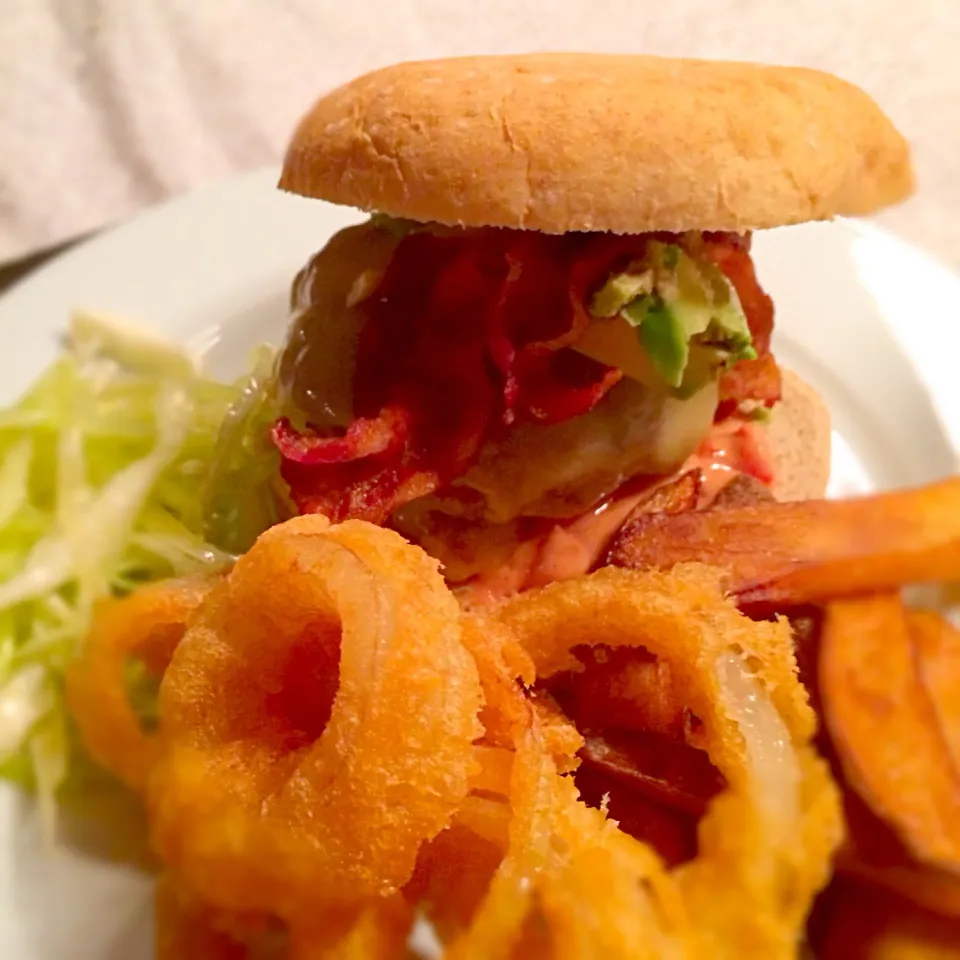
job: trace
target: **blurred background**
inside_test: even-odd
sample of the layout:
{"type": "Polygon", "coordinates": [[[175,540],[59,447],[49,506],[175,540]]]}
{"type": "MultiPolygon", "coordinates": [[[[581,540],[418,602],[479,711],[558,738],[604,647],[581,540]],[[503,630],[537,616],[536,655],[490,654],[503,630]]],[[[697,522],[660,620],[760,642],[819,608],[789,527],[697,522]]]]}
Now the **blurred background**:
{"type": "Polygon", "coordinates": [[[914,200],[876,219],[954,266],[960,266],[960,123],[960,0],[533,0],[66,0],[1,0],[0,12],[0,282],[18,274],[43,252],[136,213],[147,206],[219,178],[278,162],[296,118],[318,94],[364,71],[396,60],[468,53],[574,49],[749,59],[825,68],[859,84],[877,99],[913,143],[921,191],[914,200]]]}

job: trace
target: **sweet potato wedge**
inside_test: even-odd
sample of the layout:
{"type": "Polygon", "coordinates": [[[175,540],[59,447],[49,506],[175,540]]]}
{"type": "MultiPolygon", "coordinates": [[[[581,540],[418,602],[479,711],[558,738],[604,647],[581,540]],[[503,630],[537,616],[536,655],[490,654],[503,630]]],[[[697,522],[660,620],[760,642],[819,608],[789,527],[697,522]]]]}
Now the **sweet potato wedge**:
{"type": "Polygon", "coordinates": [[[947,871],[921,865],[907,858],[898,863],[877,865],[853,857],[846,851],[841,851],[836,862],[837,871],[846,876],[854,877],[874,887],[880,887],[894,892],[917,905],[940,915],[960,921],[960,879],[947,871]]]}
{"type": "Polygon", "coordinates": [[[672,516],[654,515],[640,516],[623,528],[612,543],[606,559],[611,565],[635,568],[668,568],[683,561],[698,561],[730,569],[729,592],[738,597],[741,604],[783,608],[865,593],[894,590],[907,583],[960,579],[960,481],[957,477],[919,488],[848,500],[776,503],[731,509],[714,509],[672,516]]]}
{"type": "Polygon", "coordinates": [[[706,812],[708,802],[725,788],[725,780],[712,764],[705,752],[659,735],[608,731],[601,735],[587,736],[581,754],[583,764],[607,775],[612,781],[616,781],[656,802],[698,818],[706,812]]]}
{"type": "Polygon", "coordinates": [[[918,861],[960,874],[960,782],[939,728],[936,716],[917,673],[908,614],[898,595],[879,595],[835,602],[827,605],[822,634],[819,667],[819,686],[825,723],[847,783],[879,817],[888,824],[918,861]]]}
{"type": "Polygon", "coordinates": [[[835,866],[839,875],[855,878],[874,887],[890,890],[921,907],[944,916],[960,919],[960,876],[941,869],[918,863],[911,855],[894,831],[875,814],[859,796],[848,789],[844,795],[845,840],[836,857],[835,866]]]}
{"type": "Polygon", "coordinates": [[[776,498],[767,486],[760,481],[748,474],[738,473],[734,478],[724,485],[714,497],[710,504],[711,509],[731,509],[756,506],[756,505],[776,502],[776,498]]]}
{"type": "Polygon", "coordinates": [[[601,735],[588,735],[580,752],[582,763],[576,775],[576,784],[583,801],[592,806],[606,806],[609,816],[618,822],[621,829],[637,839],[652,845],[668,864],[676,865],[697,856],[697,825],[710,800],[724,788],[726,782],[703,751],[659,735],[606,731],[601,735]]]}
{"type": "Polygon", "coordinates": [[[929,697],[944,741],[950,753],[955,770],[960,771],[960,631],[940,615],[931,611],[916,610],[909,613],[908,622],[914,646],[920,679],[929,697]]]}
{"type": "Polygon", "coordinates": [[[960,922],[931,914],[899,899],[866,886],[845,881],[835,885],[829,892],[829,916],[816,954],[821,960],[960,960],[960,922]]]}
{"type": "Polygon", "coordinates": [[[695,510],[701,497],[704,481],[703,471],[698,470],[690,470],[652,488],[637,504],[626,518],[625,524],[629,524],[644,516],[653,515],[674,515],[695,510]]]}

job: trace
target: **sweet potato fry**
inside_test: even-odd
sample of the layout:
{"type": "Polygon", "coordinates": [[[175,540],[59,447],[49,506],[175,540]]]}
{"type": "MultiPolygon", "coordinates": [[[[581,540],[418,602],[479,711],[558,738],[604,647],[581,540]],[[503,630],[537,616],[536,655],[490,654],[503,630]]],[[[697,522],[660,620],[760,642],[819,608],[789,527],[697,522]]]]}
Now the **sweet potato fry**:
{"type": "Polygon", "coordinates": [[[686,732],[687,714],[685,702],[675,689],[669,665],[641,648],[614,648],[600,647],[583,651],[584,671],[572,673],[569,682],[569,712],[580,730],[597,731],[613,728],[641,732],[655,732],[682,741],[686,732]]]}
{"type": "Polygon", "coordinates": [[[870,597],[835,602],[827,606],[820,649],[820,691],[825,721],[847,781],[882,820],[889,824],[919,861],[960,873],[960,784],[930,704],[916,672],[908,615],[898,595],[878,595],[870,597]]]}
{"type": "Polygon", "coordinates": [[[850,856],[847,851],[840,851],[836,866],[839,873],[860,879],[872,886],[887,889],[934,913],[960,921],[960,879],[946,871],[920,865],[906,858],[899,863],[876,865],[850,856]]]}
{"type": "Polygon", "coordinates": [[[909,613],[908,622],[915,649],[920,679],[930,699],[942,736],[951,755],[955,770],[960,771],[960,631],[941,616],[933,612],[917,610],[909,613]]]}
{"type": "Polygon", "coordinates": [[[581,751],[584,767],[605,774],[608,779],[622,784],[632,792],[642,794],[651,801],[673,808],[699,819],[706,811],[708,802],[724,788],[725,780],[703,751],[655,734],[634,734],[612,731],[600,736],[588,736],[581,751]]]}
{"type": "Polygon", "coordinates": [[[835,863],[838,874],[865,882],[873,887],[890,890],[919,906],[935,913],[960,920],[960,876],[916,862],[894,831],[875,814],[859,796],[848,790],[844,797],[845,840],[837,855],[835,863]]]}
{"type": "Polygon", "coordinates": [[[675,515],[696,509],[701,496],[705,477],[701,470],[696,469],[685,472],[666,482],[653,487],[650,491],[634,508],[624,522],[629,524],[638,518],[653,514],[675,515]]]}
{"type": "Polygon", "coordinates": [[[847,882],[838,885],[830,891],[830,913],[824,937],[819,945],[818,956],[823,960],[960,960],[960,922],[936,916],[889,895],[879,894],[876,890],[847,882]]]}
{"type": "Polygon", "coordinates": [[[722,487],[710,503],[710,507],[716,509],[732,509],[777,502],[769,487],[749,474],[739,473],[722,487]]]}
{"type": "Polygon", "coordinates": [[[960,476],[925,487],[848,500],[775,503],[735,509],[715,509],[669,516],[640,516],[617,535],[607,555],[608,564],[632,568],[669,568],[682,561],[699,561],[729,569],[728,589],[742,604],[781,608],[865,593],[893,590],[907,583],[960,579],[960,476]]]}
{"type": "Polygon", "coordinates": [[[627,784],[611,779],[605,770],[585,764],[576,775],[576,785],[582,801],[592,807],[605,808],[609,817],[618,824],[620,830],[653,847],[667,865],[672,867],[693,859],[697,853],[697,817],[683,810],[656,802],[642,792],[633,790],[627,784]]]}

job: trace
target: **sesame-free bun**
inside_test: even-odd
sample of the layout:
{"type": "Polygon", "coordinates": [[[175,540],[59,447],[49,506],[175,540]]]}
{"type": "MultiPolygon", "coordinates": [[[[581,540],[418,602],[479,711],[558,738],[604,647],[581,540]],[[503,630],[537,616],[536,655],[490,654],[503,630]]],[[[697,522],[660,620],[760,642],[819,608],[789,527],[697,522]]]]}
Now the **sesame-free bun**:
{"type": "Polygon", "coordinates": [[[320,99],[301,122],[289,146],[280,183],[283,190],[400,217],[454,225],[526,228],[553,233],[573,231],[747,230],[870,212],[908,196],[914,187],[907,143],[871,98],[859,88],[828,74],[809,69],[638,56],[557,53],[463,58],[397,64],[362,76],[320,99]]]}
{"type": "Polygon", "coordinates": [[[775,468],[774,496],[781,501],[821,498],[825,495],[831,467],[831,432],[829,412],[816,390],[794,373],[781,366],[782,382],[782,400],[773,410],[767,432],[775,468]]]}

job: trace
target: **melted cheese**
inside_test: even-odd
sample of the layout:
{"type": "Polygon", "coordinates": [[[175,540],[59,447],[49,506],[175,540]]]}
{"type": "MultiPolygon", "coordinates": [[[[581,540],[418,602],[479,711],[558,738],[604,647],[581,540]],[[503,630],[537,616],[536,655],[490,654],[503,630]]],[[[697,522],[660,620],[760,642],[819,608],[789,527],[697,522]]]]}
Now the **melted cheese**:
{"type": "Polygon", "coordinates": [[[665,393],[652,391],[633,381],[623,379],[590,413],[554,425],[524,424],[513,429],[502,440],[485,445],[476,464],[456,483],[483,495],[482,519],[500,524],[522,516],[572,517],[591,507],[635,474],[670,474],[694,452],[711,427],[717,404],[717,384],[710,383],[688,400],[679,400],[665,393]]]}

